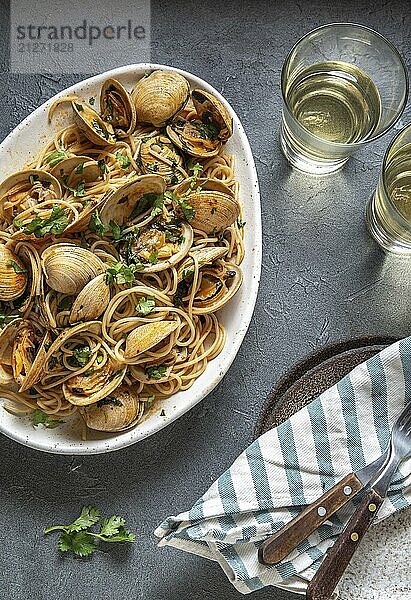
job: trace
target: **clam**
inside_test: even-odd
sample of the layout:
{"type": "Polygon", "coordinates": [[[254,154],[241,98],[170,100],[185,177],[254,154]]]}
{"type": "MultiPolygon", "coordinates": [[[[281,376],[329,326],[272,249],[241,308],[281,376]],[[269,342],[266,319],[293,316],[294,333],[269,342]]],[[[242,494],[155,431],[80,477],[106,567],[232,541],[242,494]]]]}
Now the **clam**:
{"type": "Polygon", "coordinates": [[[16,336],[20,328],[29,322],[21,318],[16,318],[3,327],[0,333],[0,364],[12,366],[13,344],[16,336]]]}
{"type": "Polygon", "coordinates": [[[18,256],[10,250],[4,245],[0,243],[0,301],[12,301],[18,298],[24,293],[27,283],[27,276],[25,267],[18,256]]]}
{"type": "Polygon", "coordinates": [[[19,328],[13,340],[12,359],[12,365],[14,380],[21,385],[30,371],[34,361],[36,352],[36,338],[34,328],[30,321],[24,321],[19,328]]]}
{"type": "Polygon", "coordinates": [[[152,348],[166,338],[179,327],[179,323],[176,321],[157,321],[152,323],[147,323],[138,327],[131,331],[127,338],[124,354],[124,358],[128,360],[136,357],[140,354],[152,348]]]}
{"type": "Polygon", "coordinates": [[[137,118],[138,122],[150,123],[157,127],[162,127],[176,115],[185,105],[189,99],[190,89],[188,81],[181,75],[173,71],[157,70],[139,80],[132,91],[131,95],[135,105],[137,118]]]}
{"type": "Polygon", "coordinates": [[[70,314],[69,321],[72,324],[79,321],[85,321],[97,319],[105,310],[110,301],[110,289],[107,283],[105,274],[101,274],[92,279],[79,293],[72,306],[70,314]]]}
{"type": "Polygon", "coordinates": [[[112,78],[108,78],[102,86],[100,97],[100,110],[103,120],[108,123],[113,127],[115,134],[118,138],[123,138],[133,133],[136,126],[136,109],[129,93],[122,85],[123,84],[112,78]]]}
{"type": "Polygon", "coordinates": [[[36,296],[40,296],[41,289],[40,288],[40,266],[37,252],[34,252],[30,245],[18,245],[18,250],[19,256],[24,260],[24,264],[27,268],[29,272],[28,278],[30,283],[30,287],[27,296],[21,304],[18,310],[23,314],[27,310],[28,310],[36,296]]]}
{"type": "Polygon", "coordinates": [[[58,243],[50,246],[45,249],[41,256],[42,268],[48,285],[54,290],[63,293],[73,295],[78,295],[90,281],[105,271],[102,261],[92,252],[82,247],[67,243],[58,243]]]}
{"type": "Polygon", "coordinates": [[[104,146],[116,144],[116,139],[114,134],[114,130],[111,124],[104,121],[96,111],[85,102],[79,99],[71,101],[75,117],[75,122],[89,140],[94,144],[98,146],[104,146]]]}
{"type": "Polygon", "coordinates": [[[127,366],[117,370],[111,361],[107,361],[104,365],[93,368],[91,373],[88,372],[73,376],[63,384],[63,393],[66,399],[71,403],[77,406],[86,406],[97,402],[110,395],[121,383],[127,371],[127,366]]]}
{"type": "Polygon", "coordinates": [[[194,266],[194,257],[200,268],[205,265],[211,264],[218,259],[223,257],[228,252],[228,248],[224,246],[210,246],[203,248],[190,251],[189,255],[179,267],[177,280],[180,282],[194,266]]]}
{"type": "Polygon", "coordinates": [[[59,181],[50,173],[42,170],[34,169],[29,169],[12,174],[3,181],[0,186],[0,210],[1,218],[2,216],[10,225],[20,212],[41,202],[48,200],[58,199],[62,197],[62,190],[59,181]]]}
{"type": "Polygon", "coordinates": [[[80,182],[91,183],[97,181],[101,176],[101,171],[97,161],[93,160],[86,156],[74,156],[62,160],[53,167],[49,172],[64,185],[76,188],[80,182]]]}
{"type": "Polygon", "coordinates": [[[145,195],[149,194],[160,195],[166,190],[166,182],[162,177],[155,175],[143,175],[128,182],[121,187],[109,194],[104,201],[100,213],[101,220],[107,226],[111,220],[122,226],[131,216],[138,203],[145,195]]]}
{"type": "Polygon", "coordinates": [[[122,431],[136,425],[143,415],[145,403],[140,401],[139,397],[131,387],[123,384],[113,392],[113,393],[94,404],[83,409],[80,409],[80,413],[88,427],[94,430],[110,432],[122,431]]]}
{"type": "Polygon", "coordinates": [[[141,168],[144,173],[155,173],[164,177],[168,185],[176,185],[189,176],[182,168],[183,162],[183,158],[167,136],[162,135],[144,138],[140,145],[138,157],[138,162],[141,168]]]}
{"type": "Polygon", "coordinates": [[[51,334],[47,331],[44,336],[44,337],[40,346],[35,354],[35,357],[20,387],[19,392],[23,392],[32,387],[38,382],[42,375],[43,368],[46,363],[45,360],[47,353],[48,348],[51,346],[51,334]]]}
{"type": "Polygon", "coordinates": [[[141,230],[138,238],[127,245],[127,253],[128,259],[142,262],[144,265],[144,269],[143,273],[151,273],[161,271],[180,262],[188,254],[193,242],[193,230],[190,225],[183,223],[181,225],[180,233],[176,242],[169,241],[166,236],[167,226],[165,223],[162,229],[157,223],[153,226],[149,225],[141,230]]]}
{"type": "Polygon", "coordinates": [[[191,94],[192,100],[198,115],[202,122],[207,125],[211,125],[218,130],[218,138],[223,142],[227,141],[233,132],[233,120],[228,111],[221,101],[215,96],[209,92],[199,89],[194,89],[191,94]]]}
{"type": "Polygon", "coordinates": [[[223,231],[235,222],[240,214],[240,205],[233,192],[223,183],[219,180],[215,179],[196,179],[196,189],[190,190],[190,180],[186,180],[176,188],[175,192],[177,196],[183,197],[185,201],[194,209],[195,215],[190,221],[191,226],[208,234],[214,234],[223,231]]]}
{"type": "Polygon", "coordinates": [[[215,127],[205,124],[200,120],[195,118],[186,119],[182,117],[177,117],[166,129],[168,137],[176,146],[188,154],[198,158],[210,158],[218,155],[222,147],[222,143],[218,136],[218,131],[215,127]]]}
{"type": "Polygon", "coordinates": [[[212,313],[222,308],[236,293],[240,287],[242,282],[242,270],[236,265],[230,264],[222,271],[218,269],[207,268],[201,269],[201,280],[200,285],[196,292],[193,304],[193,314],[205,314],[212,313]]]}

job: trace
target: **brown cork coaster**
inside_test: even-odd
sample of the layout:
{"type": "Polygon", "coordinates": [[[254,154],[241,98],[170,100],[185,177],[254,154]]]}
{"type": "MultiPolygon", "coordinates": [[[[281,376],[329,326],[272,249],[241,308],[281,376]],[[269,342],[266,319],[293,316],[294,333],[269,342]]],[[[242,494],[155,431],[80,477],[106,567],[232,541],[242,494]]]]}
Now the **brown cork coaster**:
{"type": "Polygon", "coordinates": [[[258,437],[270,429],[277,426],[313,400],[319,395],[339,381],[354,368],[397,340],[397,338],[385,336],[370,336],[345,340],[325,347],[309,355],[289,370],[275,385],[271,391],[263,407],[255,429],[255,437],[258,437]]]}

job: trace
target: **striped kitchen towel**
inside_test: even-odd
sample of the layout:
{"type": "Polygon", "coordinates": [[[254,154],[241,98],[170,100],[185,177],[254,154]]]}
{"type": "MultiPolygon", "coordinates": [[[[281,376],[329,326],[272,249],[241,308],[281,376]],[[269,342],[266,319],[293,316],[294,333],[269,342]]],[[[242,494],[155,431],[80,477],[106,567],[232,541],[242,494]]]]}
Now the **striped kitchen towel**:
{"type": "MultiPolygon", "coordinates": [[[[262,566],[257,559],[259,544],[300,512],[303,507],[313,501],[348,473],[369,464],[384,451],[389,441],[390,428],[406,403],[411,400],[411,336],[394,344],[356,368],[347,376],[281,425],[263,435],[247,448],[232,465],[187,512],[167,518],[155,531],[160,546],[171,545],[219,562],[231,582],[241,593],[248,593],[267,585],[275,585],[292,591],[303,592],[319,566],[323,557],[340,532],[353,506],[349,505],[325,523],[280,564],[268,567],[262,566]]],[[[411,459],[402,463],[390,487],[388,495],[378,515],[378,521],[411,504],[411,459]]]]}

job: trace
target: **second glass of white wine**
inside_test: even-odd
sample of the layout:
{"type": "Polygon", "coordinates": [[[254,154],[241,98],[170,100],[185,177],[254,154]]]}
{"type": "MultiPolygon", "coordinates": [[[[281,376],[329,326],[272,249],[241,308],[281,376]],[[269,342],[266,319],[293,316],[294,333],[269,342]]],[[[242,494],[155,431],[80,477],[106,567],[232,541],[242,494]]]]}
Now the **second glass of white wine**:
{"type": "Polygon", "coordinates": [[[381,136],[391,128],[403,112],[408,94],[408,75],[402,59],[391,43],[379,34],[361,25],[349,24],[331,24],[319,28],[309,33],[293,47],[284,64],[282,73],[283,115],[281,130],[281,143],[284,154],[293,166],[303,171],[316,174],[330,173],[342,167],[349,157],[358,147],[381,136]]]}

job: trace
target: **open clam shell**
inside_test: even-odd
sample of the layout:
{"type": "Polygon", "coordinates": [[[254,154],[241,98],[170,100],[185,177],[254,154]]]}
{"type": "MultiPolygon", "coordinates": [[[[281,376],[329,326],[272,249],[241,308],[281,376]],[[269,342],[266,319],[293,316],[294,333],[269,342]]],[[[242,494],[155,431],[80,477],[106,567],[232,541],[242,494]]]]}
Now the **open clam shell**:
{"type": "Polygon", "coordinates": [[[186,180],[176,188],[175,192],[177,196],[184,197],[184,200],[194,209],[195,214],[190,223],[193,228],[201,230],[208,234],[214,234],[223,231],[235,222],[240,214],[240,205],[233,192],[223,183],[219,180],[215,179],[197,179],[195,189],[190,190],[190,180],[186,180]]]}
{"type": "Polygon", "coordinates": [[[241,285],[243,277],[241,269],[236,265],[230,263],[223,274],[219,270],[205,267],[202,271],[202,279],[200,287],[196,293],[193,304],[193,314],[207,314],[216,312],[226,305],[237,292],[241,285]]]}
{"type": "Polygon", "coordinates": [[[147,194],[154,194],[158,195],[164,193],[166,186],[166,182],[162,177],[155,175],[143,175],[125,184],[107,196],[103,203],[100,213],[101,220],[107,226],[111,220],[122,226],[128,220],[137,204],[142,197],[147,194]]]}
{"type": "Polygon", "coordinates": [[[179,283],[192,269],[194,265],[194,257],[200,268],[211,264],[218,259],[223,257],[228,252],[228,248],[224,246],[210,246],[199,249],[190,251],[189,255],[182,263],[179,267],[177,279],[179,283]]]}
{"type": "Polygon", "coordinates": [[[0,244],[0,301],[11,301],[21,297],[26,288],[28,279],[26,269],[20,258],[13,252],[7,248],[4,244],[0,244]]]}
{"type": "Polygon", "coordinates": [[[66,381],[63,385],[63,393],[66,399],[71,403],[77,406],[85,406],[93,404],[110,395],[122,382],[125,376],[127,370],[126,366],[116,371],[113,366],[109,361],[102,367],[96,368],[92,374],[80,374],[66,381]]]}
{"type": "Polygon", "coordinates": [[[82,289],[73,303],[70,314],[69,319],[70,324],[80,321],[84,321],[97,319],[104,312],[110,301],[110,288],[106,281],[105,273],[94,278],[82,289]]]}
{"type": "Polygon", "coordinates": [[[166,338],[179,327],[178,321],[158,321],[151,323],[147,323],[138,327],[131,331],[127,338],[124,354],[124,358],[127,360],[137,357],[137,356],[155,346],[166,338]]]}
{"type": "Polygon", "coordinates": [[[138,162],[144,173],[153,173],[163,176],[168,185],[176,185],[189,176],[182,168],[183,159],[180,153],[167,136],[162,135],[144,138],[140,145],[138,156],[138,162]]]}
{"type": "Polygon", "coordinates": [[[20,328],[24,326],[28,322],[21,318],[16,318],[5,326],[0,332],[0,364],[12,366],[12,353],[14,340],[20,328]]]}
{"type": "Polygon", "coordinates": [[[40,282],[41,280],[41,267],[38,260],[38,256],[29,245],[22,245],[16,248],[21,259],[28,271],[28,282],[30,286],[27,296],[22,303],[18,310],[22,315],[28,309],[36,297],[40,296],[41,290],[40,282]]]}
{"type": "Polygon", "coordinates": [[[59,181],[49,172],[37,169],[29,169],[17,172],[6,178],[0,185],[0,216],[10,224],[11,224],[18,214],[33,204],[48,200],[58,199],[62,197],[62,190],[59,181]],[[30,200],[30,204],[27,204],[27,200],[30,200]]]}
{"type": "Polygon", "coordinates": [[[136,109],[129,93],[116,79],[108,78],[104,83],[101,89],[100,100],[100,112],[104,121],[113,127],[115,134],[118,138],[123,138],[131,134],[134,130],[136,126],[136,109]]]}
{"type": "Polygon", "coordinates": [[[97,146],[104,146],[116,144],[116,139],[114,134],[114,130],[111,124],[105,122],[95,110],[90,107],[87,103],[79,99],[77,99],[72,101],[72,107],[74,112],[75,122],[89,140],[97,146]]]}
{"type": "Polygon", "coordinates": [[[35,359],[36,351],[36,336],[33,326],[30,321],[24,321],[19,328],[13,341],[12,356],[12,367],[14,380],[19,384],[22,385],[31,369],[35,359]]]}
{"type": "Polygon", "coordinates": [[[46,364],[45,360],[47,353],[48,348],[51,346],[51,334],[47,331],[40,346],[37,351],[33,362],[30,369],[27,374],[23,381],[19,390],[19,392],[23,392],[33,387],[38,382],[42,375],[44,365],[46,364]]]}
{"type": "Polygon", "coordinates": [[[138,122],[150,123],[157,127],[162,127],[176,115],[185,105],[189,99],[190,89],[189,83],[183,76],[176,72],[164,70],[157,70],[139,80],[132,91],[131,95],[135,105],[137,118],[138,122]]]}
{"type": "Polygon", "coordinates": [[[218,138],[223,142],[227,141],[233,132],[233,120],[226,108],[218,98],[209,92],[199,89],[194,89],[191,94],[192,100],[198,115],[203,123],[214,126],[218,132],[218,138]]]}
{"type": "Polygon", "coordinates": [[[89,183],[97,181],[101,176],[101,171],[97,161],[93,160],[86,156],[74,156],[62,160],[53,167],[50,172],[53,176],[61,182],[71,187],[75,187],[82,181],[89,183]]]}
{"type": "Polygon", "coordinates": [[[204,159],[213,157],[218,155],[222,147],[222,142],[218,136],[218,130],[214,127],[204,124],[200,119],[186,119],[182,117],[177,117],[174,121],[167,126],[166,131],[168,136],[173,143],[180,149],[191,156],[204,159]]]}
{"type": "Polygon", "coordinates": [[[108,397],[92,405],[80,410],[80,413],[88,427],[94,430],[110,432],[122,431],[135,426],[142,416],[145,403],[140,401],[139,397],[131,387],[124,384],[122,384],[108,397]]]}
{"type": "Polygon", "coordinates": [[[53,290],[67,294],[74,295],[78,295],[90,281],[105,271],[102,261],[92,252],[82,247],[67,243],[52,244],[44,250],[41,256],[42,268],[48,284],[53,290]]]}

